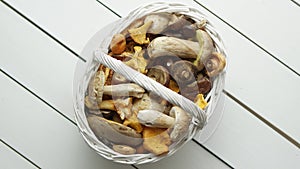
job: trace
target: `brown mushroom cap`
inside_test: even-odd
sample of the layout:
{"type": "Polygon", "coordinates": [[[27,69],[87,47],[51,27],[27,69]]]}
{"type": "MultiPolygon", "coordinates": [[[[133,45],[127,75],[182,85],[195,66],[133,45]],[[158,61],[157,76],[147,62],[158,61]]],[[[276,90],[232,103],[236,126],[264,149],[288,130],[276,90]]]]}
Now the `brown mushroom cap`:
{"type": "Polygon", "coordinates": [[[195,27],[192,26],[192,23],[185,18],[183,17],[178,18],[175,22],[171,24],[167,27],[166,28],[162,33],[163,35],[172,36],[174,37],[186,39],[194,37],[196,33],[195,27]]]}
{"type": "Polygon", "coordinates": [[[185,60],[181,60],[177,62],[175,62],[172,66],[172,68],[170,72],[175,81],[180,85],[183,85],[192,83],[196,81],[196,79],[195,75],[197,72],[198,71],[196,67],[190,62],[185,60]]]}
{"type": "Polygon", "coordinates": [[[195,81],[191,83],[186,85],[181,85],[180,88],[180,94],[185,97],[192,101],[195,99],[195,98],[199,93],[197,81],[195,81]]]}
{"type": "Polygon", "coordinates": [[[170,70],[173,64],[178,61],[183,60],[176,56],[168,55],[166,56],[162,56],[151,58],[146,68],[148,69],[157,65],[160,65],[164,67],[170,72],[170,70]]]}
{"type": "Polygon", "coordinates": [[[168,70],[164,67],[160,65],[157,65],[153,67],[148,70],[147,76],[154,79],[155,80],[163,85],[168,85],[170,80],[170,78],[168,70]]]}
{"type": "Polygon", "coordinates": [[[213,52],[208,58],[203,61],[204,67],[206,68],[208,76],[213,77],[219,74],[224,68],[226,64],[226,60],[224,56],[221,53],[213,52]]]}
{"type": "Polygon", "coordinates": [[[207,94],[211,89],[212,87],[212,83],[207,77],[203,77],[203,78],[197,80],[198,87],[199,93],[203,94],[207,94]]]}

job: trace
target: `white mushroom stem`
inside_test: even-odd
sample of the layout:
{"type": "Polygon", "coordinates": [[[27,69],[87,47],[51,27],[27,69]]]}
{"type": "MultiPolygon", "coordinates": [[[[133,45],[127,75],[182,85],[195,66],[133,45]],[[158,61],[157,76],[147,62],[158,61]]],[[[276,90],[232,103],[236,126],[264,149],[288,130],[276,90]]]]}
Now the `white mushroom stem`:
{"type": "Polygon", "coordinates": [[[181,39],[173,37],[159,37],[152,40],[147,49],[148,53],[151,58],[159,57],[160,56],[176,56],[181,58],[192,59],[196,59],[200,49],[199,43],[197,42],[181,39]]]}
{"type": "Polygon", "coordinates": [[[174,37],[159,37],[152,40],[147,49],[148,53],[148,55],[152,58],[158,57],[161,56],[176,56],[185,59],[196,59],[194,63],[199,69],[203,69],[203,61],[207,59],[210,54],[214,51],[213,41],[208,33],[202,30],[197,30],[197,36],[198,42],[176,38],[174,37]]]}
{"type": "Polygon", "coordinates": [[[154,110],[140,110],[138,113],[137,117],[140,123],[146,126],[151,127],[164,128],[168,128],[173,126],[175,122],[175,119],[158,111],[154,110]]]}
{"type": "Polygon", "coordinates": [[[175,123],[172,132],[170,133],[170,137],[172,141],[177,141],[181,139],[186,133],[188,130],[191,119],[191,118],[188,113],[184,111],[184,110],[177,106],[173,106],[170,111],[170,116],[175,117],[175,123]]]}
{"type": "Polygon", "coordinates": [[[208,33],[200,29],[196,31],[196,34],[200,49],[198,54],[197,58],[194,63],[197,67],[201,67],[205,66],[203,64],[208,58],[210,56],[214,49],[213,42],[211,38],[208,33]]]}
{"type": "Polygon", "coordinates": [[[114,85],[104,86],[103,90],[103,94],[114,96],[132,96],[137,98],[141,98],[142,97],[145,90],[141,87],[140,86],[133,83],[129,83],[127,84],[122,84],[114,85]]]}

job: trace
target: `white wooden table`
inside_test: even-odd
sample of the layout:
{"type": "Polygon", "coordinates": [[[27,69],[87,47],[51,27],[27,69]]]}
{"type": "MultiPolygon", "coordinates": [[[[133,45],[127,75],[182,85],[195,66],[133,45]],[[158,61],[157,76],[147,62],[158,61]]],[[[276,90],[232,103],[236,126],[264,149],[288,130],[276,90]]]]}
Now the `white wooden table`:
{"type": "Polygon", "coordinates": [[[88,147],[79,133],[74,118],[72,98],[72,85],[76,63],[83,62],[86,58],[81,58],[80,53],[90,38],[99,30],[106,25],[126,15],[132,10],[143,4],[153,2],[155,0],[73,0],[1,0],[0,5],[0,140],[0,169],[35,168],[66,169],[85,168],[89,169],[128,168],[150,169],[165,168],[173,169],[226,168],[252,168],[292,169],[300,168],[300,50],[300,0],[253,0],[249,1],[231,0],[222,1],[218,0],[186,0],[182,2],[201,10],[214,24],[223,38],[229,57],[229,65],[224,93],[225,97],[225,104],[224,113],[219,125],[212,136],[207,141],[195,138],[172,156],[153,164],[137,165],[122,165],[106,160],[98,155],[88,147]]]}

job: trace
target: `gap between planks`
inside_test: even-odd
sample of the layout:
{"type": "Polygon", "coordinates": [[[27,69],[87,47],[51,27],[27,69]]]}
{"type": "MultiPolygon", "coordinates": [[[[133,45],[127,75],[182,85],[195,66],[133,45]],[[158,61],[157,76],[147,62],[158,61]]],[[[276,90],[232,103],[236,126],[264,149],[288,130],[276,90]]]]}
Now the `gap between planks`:
{"type": "Polygon", "coordinates": [[[56,38],[44,29],[34,22],[19,11],[8,3],[3,0],[0,1],[5,4],[8,7],[19,15],[33,25],[38,29],[44,33],[56,42],[62,46],[67,50],[77,57],[78,58],[84,62],[86,62],[86,60],[82,57],[69,47],[61,42],[61,41],[56,38]]]}
{"type": "MultiPolygon", "coordinates": [[[[266,49],[264,48],[256,42],[233,26],[228,22],[223,19],[211,10],[207,8],[207,7],[200,3],[196,0],[193,0],[194,2],[202,7],[217,18],[227,25],[242,36],[252,43],[260,49],[266,53],[278,62],[288,69],[292,72],[299,76],[300,78],[300,73],[295,70],[292,68],[287,64],[282,61],[277,57],[266,49]]],[[[295,3],[299,5],[299,4],[295,2],[295,3]]]]}
{"type": "Polygon", "coordinates": [[[290,1],[292,2],[298,6],[299,8],[300,6],[300,5],[297,1],[293,0],[290,1]]]}
{"type": "MultiPolygon", "coordinates": [[[[37,95],[37,94],[32,91],[27,87],[13,77],[9,74],[0,68],[0,72],[2,73],[10,79],[16,83],[28,92],[37,98],[45,104],[51,108],[64,118],[68,120],[70,122],[77,127],[77,126],[76,122],[69,118],[53,106],[42,98],[37,95]]],[[[193,141],[201,147],[223,163],[230,168],[234,169],[232,168],[235,168],[229,164],[229,163],[225,161],[215,153],[199,142],[197,140],[193,139],[191,140],[193,141]]],[[[14,151],[16,152],[30,162],[32,161],[30,160],[23,155],[19,153],[14,149],[10,146],[7,147],[9,147],[14,151]]],[[[136,165],[132,164],[130,165],[136,169],[138,169],[138,167],[136,165]]],[[[6,145],[8,145],[7,143],[6,145]]]]}
{"type": "MultiPolygon", "coordinates": [[[[252,109],[235,97],[232,94],[225,90],[223,90],[223,93],[236,102],[246,110],[249,112],[268,126],[279,134],[284,138],[290,142],[298,148],[300,148],[300,143],[299,143],[294,139],[290,136],[284,132],[267,120],[260,115],[252,109]]],[[[195,0],[192,0],[196,3],[205,9],[219,19],[224,23],[237,32],[259,48],[265,52],[283,65],[294,73],[300,76],[300,74],[296,71],[280,60],[275,56],[261,46],[257,43],[248,37],[230,24],[214,13],[209,9],[195,0]]],[[[110,11],[111,11],[119,17],[121,18],[121,16],[115,12],[110,8],[109,7],[98,0],[95,0],[98,2],[110,11]]],[[[220,158],[219,157],[209,150],[211,154],[218,158],[220,158]]],[[[194,141],[198,144],[202,146],[204,146],[203,145],[195,140],[192,141],[194,141]]],[[[225,161],[221,160],[225,164],[231,167],[231,166],[226,163],[225,161]]]]}
{"type": "Polygon", "coordinates": [[[4,140],[0,139],[0,143],[1,142],[10,149],[23,158],[27,161],[34,166],[39,169],[41,169],[41,167],[40,167],[34,162],[28,158],[20,152],[14,148],[6,142],[4,140]]]}
{"type": "Polygon", "coordinates": [[[280,135],[291,143],[295,146],[300,149],[300,143],[299,143],[293,138],[284,132],[279,128],[277,127],[273,124],[267,120],[258,113],[256,112],[244,103],[236,98],[236,97],[232,95],[232,94],[225,90],[223,90],[223,94],[224,93],[230,98],[236,102],[246,110],[256,117],[257,118],[263,122],[269,127],[275,131],[280,135]]]}

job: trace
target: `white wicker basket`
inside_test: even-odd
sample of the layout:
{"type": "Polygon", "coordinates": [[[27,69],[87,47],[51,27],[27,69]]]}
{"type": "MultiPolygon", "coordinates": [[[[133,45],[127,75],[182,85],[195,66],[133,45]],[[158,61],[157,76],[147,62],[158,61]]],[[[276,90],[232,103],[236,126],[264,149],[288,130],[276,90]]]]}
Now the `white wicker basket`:
{"type": "Polygon", "coordinates": [[[74,83],[74,103],[76,120],[81,133],[86,141],[97,153],[106,158],[120,163],[133,164],[137,164],[153,162],[161,159],[172,154],[187,142],[208,123],[210,117],[214,111],[224,86],[226,67],[223,72],[222,72],[212,79],[213,87],[205,99],[208,103],[208,106],[203,111],[191,101],[165,87],[144,75],[132,69],[121,62],[107,55],[109,45],[113,35],[120,32],[135,20],[143,16],[151,13],[166,12],[173,12],[186,15],[196,21],[206,20],[207,22],[205,28],[206,32],[210,35],[214,42],[217,52],[222,53],[225,57],[227,56],[221,39],[219,35],[206,16],[196,9],[182,4],[177,4],[171,3],[161,2],[143,6],[131,12],[128,16],[117,21],[107,26],[98,32],[90,41],[87,45],[82,54],[82,56],[87,56],[87,64],[79,63],[76,69],[74,83]],[[150,153],[148,154],[142,154],[124,155],[116,152],[99,140],[97,138],[89,127],[86,117],[84,107],[84,98],[88,85],[88,83],[97,70],[101,63],[141,86],[148,91],[154,92],[161,97],[167,100],[171,103],[180,107],[192,115],[192,123],[186,136],[177,143],[170,146],[170,150],[168,154],[161,156],[156,156],[150,153]]]}

